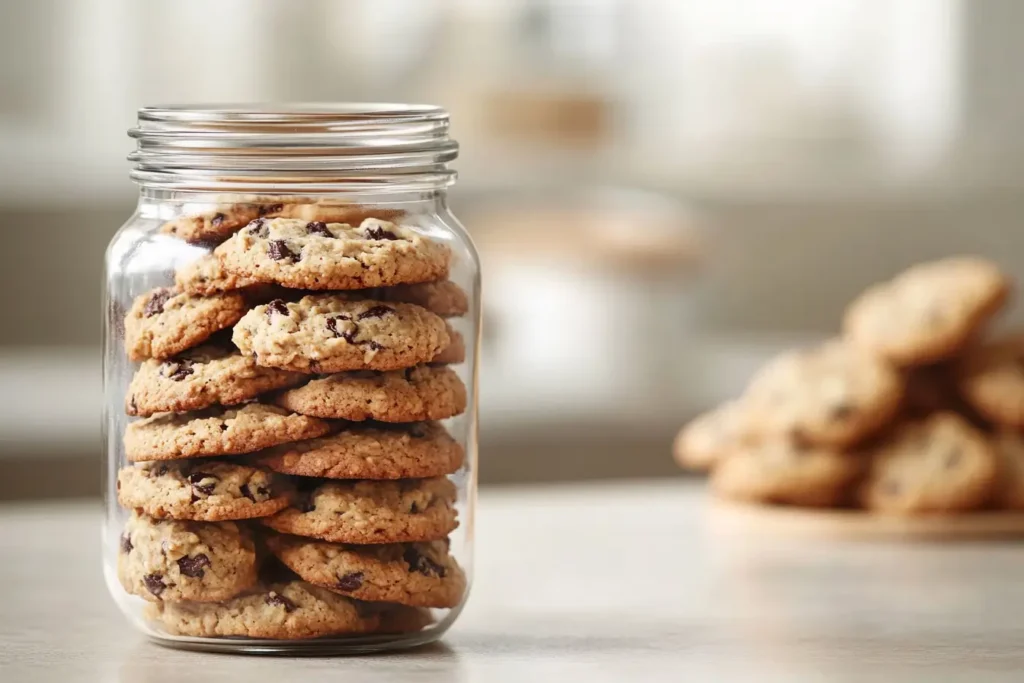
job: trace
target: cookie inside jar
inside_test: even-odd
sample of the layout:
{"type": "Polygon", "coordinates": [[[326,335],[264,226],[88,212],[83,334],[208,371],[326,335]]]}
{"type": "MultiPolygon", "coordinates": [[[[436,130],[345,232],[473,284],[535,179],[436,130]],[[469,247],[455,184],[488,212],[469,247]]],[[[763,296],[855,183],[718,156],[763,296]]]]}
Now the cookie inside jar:
{"type": "Polygon", "coordinates": [[[140,185],[140,210],[115,237],[108,266],[105,375],[109,470],[105,560],[112,594],[125,613],[158,644],[244,652],[356,652],[408,647],[440,638],[467,598],[472,499],[467,495],[475,480],[475,390],[479,268],[474,247],[445,202],[457,146],[448,136],[447,114],[439,108],[419,105],[320,105],[221,109],[143,109],[132,135],[140,141],[132,176],[140,185]],[[178,150],[201,138],[209,154],[184,155],[178,150]],[[424,129],[437,132],[424,143],[424,129]]]}

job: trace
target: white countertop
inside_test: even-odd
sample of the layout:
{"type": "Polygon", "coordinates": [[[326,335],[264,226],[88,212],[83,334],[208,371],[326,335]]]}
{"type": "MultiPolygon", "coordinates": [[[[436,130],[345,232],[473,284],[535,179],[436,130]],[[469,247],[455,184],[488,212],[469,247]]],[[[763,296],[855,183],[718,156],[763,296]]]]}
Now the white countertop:
{"type": "Polygon", "coordinates": [[[1024,666],[1024,545],[1010,542],[923,544],[814,540],[745,533],[717,524],[698,483],[672,482],[483,491],[478,516],[476,578],[468,608],[442,643],[412,653],[348,658],[281,659],[178,652],[149,644],[128,626],[107,596],[99,568],[98,505],[64,504],[0,506],[0,681],[92,681],[192,683],[200,680],[265,681],[526,681],[549,680],[614,681],[962,681],[1019,680],[1024,666]]]}

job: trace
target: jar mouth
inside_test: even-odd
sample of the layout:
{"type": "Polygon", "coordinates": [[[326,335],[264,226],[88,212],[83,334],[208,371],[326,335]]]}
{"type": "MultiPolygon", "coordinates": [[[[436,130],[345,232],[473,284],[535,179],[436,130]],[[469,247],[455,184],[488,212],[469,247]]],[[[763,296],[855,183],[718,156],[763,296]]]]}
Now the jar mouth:
{"type": "Polygon", "coordinates": [[[386,186],[387,191],[410,191],[448,186],[456,175],[446,164],[458,157],[458,143],[449,137],[449,114],[438,106],[382,103],[297,103],[293,104],[225,104],[156,106],[139,109],[137,126],[128,132],[138,146],[128,158],[134,165],[129,177],[146,187],[187,191],[243,191],[308,192],[347,191],[354,184],[362,193],[374,186],[386,186]]]}

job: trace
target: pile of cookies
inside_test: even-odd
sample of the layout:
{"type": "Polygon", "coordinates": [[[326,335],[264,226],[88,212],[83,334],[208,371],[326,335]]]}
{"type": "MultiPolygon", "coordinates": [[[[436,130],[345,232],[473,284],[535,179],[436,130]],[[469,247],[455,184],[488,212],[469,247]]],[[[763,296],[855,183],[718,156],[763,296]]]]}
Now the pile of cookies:
{"type": "Polygon", "coordinates": [[[869,288],[846,309],[841,336],[813,348],[794,350],[772,360],[754,376],[742,397],[695,419],[681,430],[674,444],[674,458],[686,469],[710,470],[712,491],[729,499],[799,506],[859,507],[873,512],[901,514],[952,513],[982,509],[1024,509],[1024,334],[1010,334],[986,341],[983,330],[1010,297],[1010,279],[994,264],[978,257],[956,257],[914,266],[889,281],[869,288]]]}
{"type": "Polygon", "coordinates": [[[117,474],[117,500],[130,514],[120,542],[117,573],[124,590],[149,602],[145,617],[168,634],[293,639],[333,635],[401,633],[420,630],[433,622],[429,608],[456,608],[466,591],[466,577],[449,550],[449,534],[457,527],[456,486],[448,477],[462,469],[467,453],[440,422],[467,410],[467,389],[450,365],[464,361],[465,343],[445,320],[468,313],[467,293],[448,280],[451,249],[402,224],[402,212],[343,204],[280,202],[227,205],[166,223],[160,232],[194,244],[217,246],[176,273],[175,286],[147,291],[136,298],[125,320],[123,346],[129,360],[139,363],[125,395],[125,411],[136,418],[123,432],[124,465],[117,474]]]}

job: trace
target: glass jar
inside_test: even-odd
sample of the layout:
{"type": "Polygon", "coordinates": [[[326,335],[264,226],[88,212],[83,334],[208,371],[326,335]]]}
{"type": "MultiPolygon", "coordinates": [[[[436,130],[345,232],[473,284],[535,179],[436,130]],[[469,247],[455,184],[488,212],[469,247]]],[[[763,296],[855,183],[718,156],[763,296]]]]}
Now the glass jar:
{"type": "Polygon", "coordinates": [[[144,108],[140,110],[131,178],[141,186],[137,211],[112,239],[105,262],[104,443],[106,447],[104,569],[110,591],[127,616],[150,638],[162,644],[193,649],[279,653],[341,653],[405,648],[438,639],[463,607],[470,583],[477,454],[476,389],[480,278],[476,248],[446,203],[458,146],[448,135],[448,114],[439,107],[377,104],[144,108]]]}

